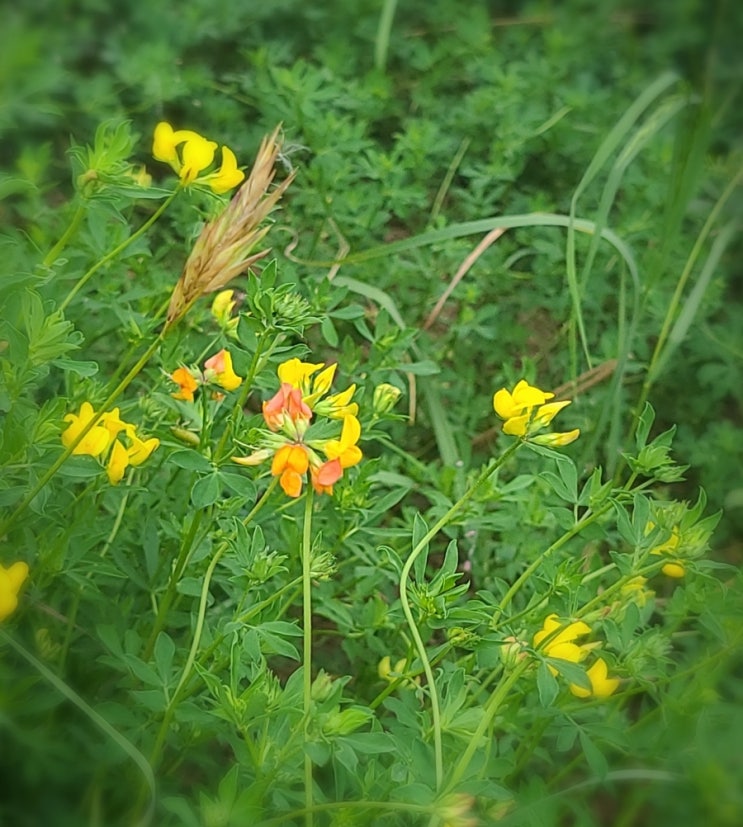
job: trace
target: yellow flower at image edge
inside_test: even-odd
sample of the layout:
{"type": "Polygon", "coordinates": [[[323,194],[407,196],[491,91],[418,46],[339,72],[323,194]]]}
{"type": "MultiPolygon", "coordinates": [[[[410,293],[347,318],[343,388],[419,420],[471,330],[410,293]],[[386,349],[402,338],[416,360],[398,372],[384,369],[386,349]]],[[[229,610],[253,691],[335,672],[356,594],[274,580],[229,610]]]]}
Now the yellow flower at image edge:
{"type": "Polygon", "coordinates": [[[14,612],[18,604],[18,594],[29,573],[28,565],[24,562],[20,561],[10,565],[8,568],[0,565],[0,623],[14,612]]]}
{"type": "Polygon", "coordinates": [[[235,155],[227,146],[222,146],[222,165],[218,171],[203,175],[199,174],[212,165],[217,144],[190,130],[174,130],[168,122],[159,122],[155,128],[153,142],[153,155],[155,159],[169,164],[178,175],[183,185],[198,183],[208,184],[215,193],[222,194],[241,183],[245,176],[243,172],[238,169],[235,155]]]}

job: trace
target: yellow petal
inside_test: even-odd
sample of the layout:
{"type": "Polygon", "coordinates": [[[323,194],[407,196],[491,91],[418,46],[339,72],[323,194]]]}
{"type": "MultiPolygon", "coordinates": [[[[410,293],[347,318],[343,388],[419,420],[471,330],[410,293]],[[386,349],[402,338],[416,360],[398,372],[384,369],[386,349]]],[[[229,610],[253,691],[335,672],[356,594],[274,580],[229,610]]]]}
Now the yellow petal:
{"type": "Polygon", "coordinates": [[[127,451],[120,441],[116,440],[113,445],[106,469],[109,481],[113,486],[120,482],[129,463],[129,455],[127,451]]]}
{"type": "Polygon", "coordinates": [[[222,164],[218,172],[210,176],[205,179],[213,191],[217,194],[222,194],[228,191],[242,182],[245,177],[244,172],[237,167],[237,161],[233,152],[228,147],[222,146],[222,164]]]}
{"type": "Polygon", "coordinates": [[[155,159],[169,164],[178,163],[174,131],[169,123],[165,122],[159,122],[155,128],[154,135],[152,153],[155,159]]]}
{"type": "Polygon", "coordinates": [[[212,164],[217,144],[198,135],[185,142],[182,152],[182,168],[179,174],[182,182],[187,185],[197,179],[199,173],[212,164]]]}

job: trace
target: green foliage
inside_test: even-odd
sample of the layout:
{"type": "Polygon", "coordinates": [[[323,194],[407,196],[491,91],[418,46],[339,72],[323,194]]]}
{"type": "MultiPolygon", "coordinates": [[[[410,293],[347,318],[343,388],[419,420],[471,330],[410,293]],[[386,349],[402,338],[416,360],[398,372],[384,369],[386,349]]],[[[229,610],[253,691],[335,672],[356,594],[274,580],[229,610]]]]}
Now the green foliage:
{"type": "Polygon", "coordinates": [[[35,1],[7,11],[0,35],[0,130],[5,168],[0,171],[0,724],[0,823],[207,825],[464,825],[737,824],[743,819],[739,672],[743,587],[738,569],[743,522],[740,291],[734,276],[740,225],[740,12],[729,4],[659,2],[648,14],[622,3],[502,3],[404,2],[237,4],[219,0],[123,5],[35,1]],[[233,304],[222,318],[202,296],[177,324],[165,323],[168,302],[195,242],[232,197],[175,178],[168,164],[153,159],[152,131],[161,119],[232,149],[247,173],[263,133],[284,124],[275,182],[298,175],[265,225],[268,254],[230,284],[233,304]],[[522,379],[572,401],[548,430],[581,428],[578,441],[554,449],[494,428],[492,393],[522,379]],[[269,410],[290,361],[338,366],[330,390],[313,371],[299,385],[313,421],[271,422],[269,410]],[[278,452],[290,443],[325,467],[339,454],[343,475],[294,497],[278,452]],[[360,441],[347,432],[350,404],[359,406],[360,441]],[[84,434],[84,403],[102,415],[84,434]],[[211,359],[228,351],[231,369],[211,359]]]}

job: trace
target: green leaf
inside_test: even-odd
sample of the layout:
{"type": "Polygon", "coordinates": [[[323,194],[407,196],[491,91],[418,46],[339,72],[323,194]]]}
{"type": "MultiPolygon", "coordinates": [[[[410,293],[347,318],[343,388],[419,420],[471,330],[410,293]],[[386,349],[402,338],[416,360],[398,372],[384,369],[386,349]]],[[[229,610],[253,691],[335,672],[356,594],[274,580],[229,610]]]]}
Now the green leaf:
{"type": "Polygon", "coordinates": [[[164,632],[160,632],[157,637],[153,653],[156,667],[165,685],[169,684],[171,673],[173,658],[175,651],[175,644],[172,639],[164,632]]]}
{"type": "Polygon", "coordinates": [[[546,663],[543,662],[539,664],[537,672],[537,686],[540,702],[543,707],[550,707],[559,693],[559,684],[549,670],[546,663]]]}
{"type": "Polygon", "coordinates": [[[184,449],[177,450],[170,454],[168,461],[179,467],[187,470],[196,471],[203,473],[207,473],[213,470],[212,464],[208,459],[198,452],[192,449],[184,449]]]}
{"type": "Polygon", "coordinates": [[[191,502],[197,508],[204,508],[214,503],[219,499],[221,492],[221,478],[219,473],[215,471],[211,474],[196,481],[191,491],[191,502]]]}

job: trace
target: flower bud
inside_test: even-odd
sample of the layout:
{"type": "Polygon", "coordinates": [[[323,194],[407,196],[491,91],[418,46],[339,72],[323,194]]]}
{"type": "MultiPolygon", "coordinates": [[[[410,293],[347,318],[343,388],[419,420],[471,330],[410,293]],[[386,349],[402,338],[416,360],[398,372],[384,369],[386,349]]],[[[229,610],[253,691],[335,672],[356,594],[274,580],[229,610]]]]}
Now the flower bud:
{"type": "Polygon", "coordinates": [[[373,411],[378,416],[388,413],[395,405],[403,392],[395,386],[387,383],[383,383],[375,387],[373,395],[373,411]]]}

